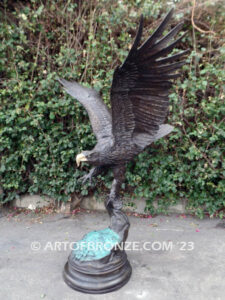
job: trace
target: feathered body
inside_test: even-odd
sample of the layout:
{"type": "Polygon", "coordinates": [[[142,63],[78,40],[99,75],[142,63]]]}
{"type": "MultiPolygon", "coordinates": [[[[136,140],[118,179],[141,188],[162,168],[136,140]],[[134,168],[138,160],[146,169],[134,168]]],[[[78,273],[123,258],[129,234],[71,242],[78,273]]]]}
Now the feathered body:
{"type": "Polygon", "coordinates": [[[121,165],[131,160],[146,147],[159,138],[164,136],[171,132],[173,127],[167,124],[163,124],[167,113],[169,102],[169,90],[172,84],[171,80],[176,78],[180,75],[174,72],[185,63],[179,59],[188,51],[184,51],[171,56],[167,56],[181,40],[182,36],[169,45],[170,40],[181,30],[182,22],[174,27],[166,36],[162,37],[162,34],[172,15],[173,11],[172,9],[164,19],[152,35],[138,48],[141,39],[143,27],[143,16],[141,16],[139,27],[134,43],[126,59],[123,64],[115,69],[111,90],[111,113],[100,97],[98,93],[92,89],[86,88],[75,82],[71,82],[61,79],[60,81],[68,93],[77,99],[85,107],[88,112],[93,129],[98,141],[96,147],[91,151],[83,151],[78,160],[85,161],[95,166],[116,165],[121,165]]]}
{"type": "Polygon", "coordinates": [[[125,176],[125,163],[131,160],[153,142],[171,132],[173,127],[164,123],[167,114],[169,103],[169,90],[172,85],[172,80],[177,78],[181,74],[175,73],[185,62],[179,60],[189,50],[174,54],[171,53],[181,40],[183,36],[174,41],[170,45],[169,43],[182,28],[182,23],[175,26],[167,35],[163,36],[162,35],[172,15],[173,9],[166,16],[154,33],[139,47],[141,39],[143,27],[143,16],[141,16],[140,23],[134,43],[123,64],[115,69],[110,95],[111,105],[111,112],[102,100],[99,94],[95,90],[84,87],[76,82],[70,82],[63,79],[59,80],[69,94],[75,98],[84,106],[88,113],[92,125],[93,131],[97,138],[97,143],[93,150],[89,151],[84,151],[76,156],[76,160],[79,167],[81,161],[85,161],[95,166],[89,173],[83,177],[83,182],[99,174],[104,170],[108,170],[109,166],[113,168],[114,178],[109,196],[106,200],[105,204],[111,218],[111,228],[118,233],[123,241],[127,238],[129,223],[127,216],[120,210],[122,206],[119,196],[120,189],[125,176]]]}

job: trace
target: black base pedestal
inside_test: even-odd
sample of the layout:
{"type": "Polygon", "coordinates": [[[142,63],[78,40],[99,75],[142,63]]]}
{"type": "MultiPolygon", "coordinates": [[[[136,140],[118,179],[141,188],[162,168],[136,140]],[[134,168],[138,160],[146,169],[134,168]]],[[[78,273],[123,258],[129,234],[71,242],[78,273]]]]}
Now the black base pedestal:
{"type": "Polygon", "coordinates": [[[72,253],[69,257],[68,261],[65,266],[63,274],[64,281],[73,289],[84,293],[95,294],[101,294],[111,292],[120,288],[127,283],[130,278],[132,271],[132,269],[126,255],[125,251],[116,251],[109,256],[99,260],[87,261],[80,261],[75,259],[72,253]]]}

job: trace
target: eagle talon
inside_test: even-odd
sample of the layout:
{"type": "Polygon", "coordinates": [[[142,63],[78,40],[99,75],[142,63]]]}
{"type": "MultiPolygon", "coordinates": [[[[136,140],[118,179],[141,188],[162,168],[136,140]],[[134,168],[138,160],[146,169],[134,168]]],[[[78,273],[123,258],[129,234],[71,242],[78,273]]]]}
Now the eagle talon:
{"type": "Polygon", "coordinates": [[[79,178],[79,181],[83,182],[81,183],[84,184],[89,180],[90,184],[92,184],[92,175],[90,174],[85,174],[85,175],[79,178]]]}

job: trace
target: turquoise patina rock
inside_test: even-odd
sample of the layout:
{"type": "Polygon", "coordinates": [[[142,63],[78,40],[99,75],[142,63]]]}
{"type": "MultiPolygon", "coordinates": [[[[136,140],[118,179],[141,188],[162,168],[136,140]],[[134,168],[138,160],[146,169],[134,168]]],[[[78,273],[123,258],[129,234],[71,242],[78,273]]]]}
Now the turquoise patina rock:
{"type": "Polygon", "coordinates": [[[85,261],[98,260],[110,254],[112,248],[116,246],[117,244],[121,242],[120,236],[114,231],[110,228],[106,228],[104,229],[87,233],[80,241],[74,243],[72,253],[75,259],[82,261],[85,261]]]}

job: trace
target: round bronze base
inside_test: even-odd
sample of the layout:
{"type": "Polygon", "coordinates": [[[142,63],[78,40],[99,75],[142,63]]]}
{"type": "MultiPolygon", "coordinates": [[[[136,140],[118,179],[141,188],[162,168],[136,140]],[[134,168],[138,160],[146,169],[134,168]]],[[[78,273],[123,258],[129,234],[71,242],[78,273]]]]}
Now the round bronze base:
{"type": "Polygon", "coordinates": [[[68,261],[65,266],[63,274],[64,281],[73,289],[84,293],[95,294],[101,294],[111,292],[120,288],[127,283],[130,278],[132,271],[130,264],[124,251],[119,252],[115,253],[108,258],[103,259],[90,261],[84,261],[82,262],[75,259],[72,254],[69,257],[68,261]]]}

